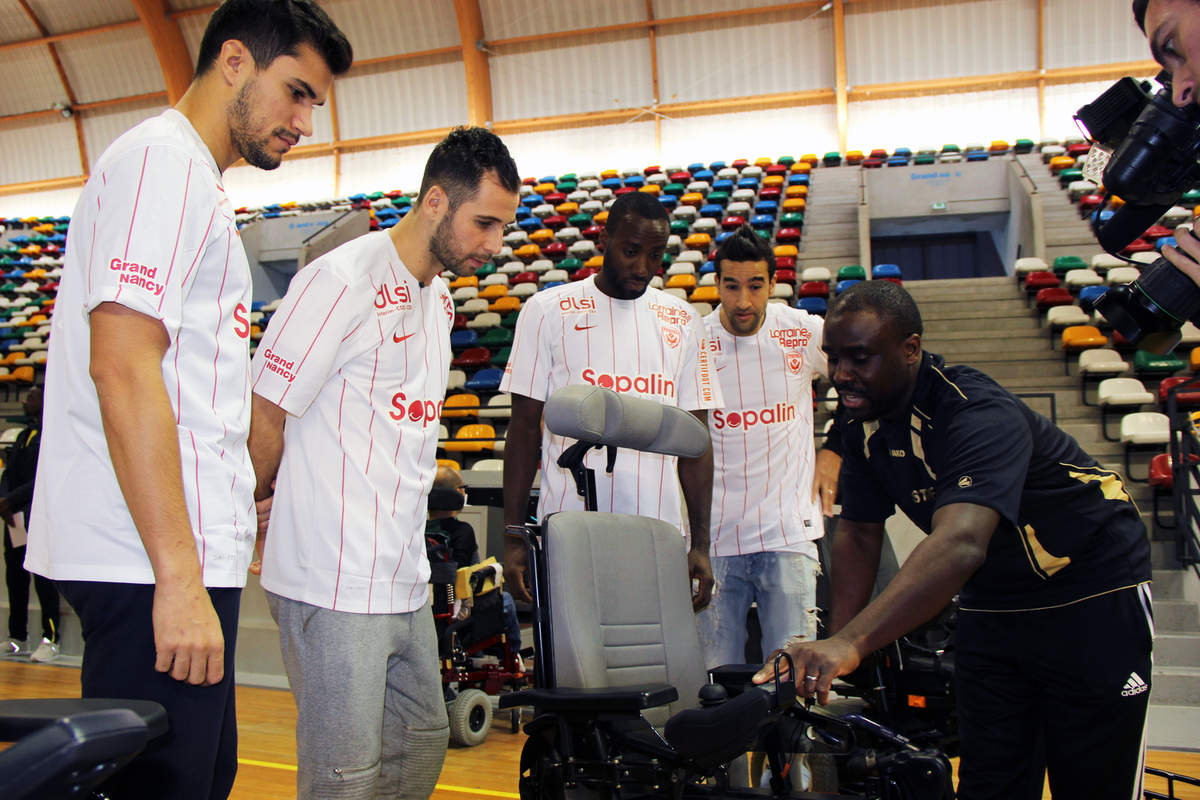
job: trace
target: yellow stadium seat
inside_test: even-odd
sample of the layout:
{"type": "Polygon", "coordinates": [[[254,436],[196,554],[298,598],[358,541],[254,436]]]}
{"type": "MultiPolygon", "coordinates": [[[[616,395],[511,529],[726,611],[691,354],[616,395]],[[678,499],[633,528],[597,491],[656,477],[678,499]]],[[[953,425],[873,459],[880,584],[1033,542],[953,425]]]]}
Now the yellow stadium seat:
{"type": "Polygon", "coordinates": [[[440,442],[440,447],[449,452],[475,452],[494,449],[496,436],[493,426],[489,424],[474,423],[462,426],[455,435],[454,439],[440,442]]]}
{"type": "Polygon", "coordinates": [[[536,194],[544,195],[550,193],[556,192],[556,187],[555,183],[545,182],[534,185],[533,192],[536,194]]]}
{"type": "Polygon", "coordinates": [[[791,168],[791,173],[796,173],[805,174],[811,172],[813,166],[808,163],[803,161],[797,161],[791,168]]]}
{"type": "Polygon", "coordinates": [[[621,176],[619,170],[613,169],[606,169],[601,172],[600,177],[602,180],[612,178],[617,178],[621,176]]]}
{"type": "Polygon", "coordinates": [[[1064,351],[1076,352],[1081,350],[1107,346],[1108,340],[1099,329],[1091,325],[1078,325],[1064,328],[1061,335],[1061,342],[1064,351]]]}
{"type": "Polygon", "coordinates": [[[593,268],[598,269],[603,266],[603,255],[596,255],[591,257],[586,261],[585,261],[583,266],[586,268],[593,268]]]}
{"type": "Polygon", "coordinates": [[[1200,347],[1195,347],[1190,351],[1189,358],[1189,369],[1194,372],[1196,371],[1200,371],[1200,347]]]}
{"type": "Polygon", "coordinates": [[[480,400],[478,396],[472,393],[453,394],[446,398],[441,415],[443,419],[451,418],[477,417],[480,406],[480,400]]]}
{"type": "Polygon", "coordinates": [[[656,184],[647,184],[638,188],[639,192],[650,194],[656,196],[661,195],[661,187],[656,184]]]}
{"type": "Polygon", "coordinates": [[[1056,175],[1063,170],[1073,168],[1075,163],[1075,158],[1068,156],[1055,156],[1049,161],[1049,167],[1051,172],[1056,175]]]}
{"type": "Polygon", "coordinates": [[[715,305],[719,302],[719,297],[717,287],[713,286],[697,286],[692,292],[688,300],[693,303],[702,302],[706,302],[715,305]]]}
{"type": "Polygon", "coordinates": [[[796,185],[787,187],[784,194],[786,199],[795,198],[806,198],[808,193],[808,187],[801,185],[796,185]]]}
{"type": "Polygon", "coordinates": [[[473,276],[460,276],[450,283],[449,288],[453,290],[465,287],[478,287],[478,277],[471,275],[473,276]]]}
{"type": "Polygon", "coordinates": [[[508,287],[500,284],[493,284],[483,288],[477,296],[480,298],[491,301],[508,295],[508,287]]]}
{"type": "Polygon", "coordinates": [[[781,207],[784,213],[793,212],[804,212],[806,208],[806,199],[803,197],[790,197],[785,199],[781,207]]]}
{"type": "Polygon", "coordinates": [[[567,201],[555,206],[555,212],[556,214],[569,217],[579,212],[579,204],[573,201],[567,201]]]}
{"type": "Polygon", "coordinates": [[[680,197],[679,201],[679,205],[686,205],[698,208],[704,204],[704,195],[699,192],[687,192],[680,197]]]}
{"type": "Polygon", "coordinates": [[[782,175],[768,175],[763,178],[762,183],[763,187],[775,187],[782,186],[784,182],[784,179],[782,175]]]}
{"type": "Polygon", "coordinates": [[[803,155],[798,159],[798,163],[803,163],[807,164],[811,167],[816,167],[818,163],[818,155],[809,153],[803,155]]]}
{"type": "Polygon", "coordinates": [[[604,226],[606,224],[609,214],[609,210],[604,210],[594,215],[592,220],[593,224],[604,226]]]}
{"type": "Polygon", "coordinates": [[[707,251],[711,246],[712,239],[710,235],[706,233],[693,233],[687,237],[684,241],[686,248],[707,251]]]}
{"type": "Polygon", "coordinates": [[[696,276],[693,274],[678,274],[669,277],[666,283],[666,288],[677,288],[687,290],[692,289],[696,287],[696,276]]]}
{"type": "Polygon", "coordinates": [[[504,296],[497,299],[489,305],[489,311],[499,313],[507,313],[513,311],[519,310],[521,306],[520,298],[511,296],[504,296]]]}
{"type": "Polygon", "coordinates": [[[539,246],[531,243],[518,247],[514,252],[514,256],[527,263],[537,259],[541,254],[541,250],[539,246]]]}
{"type": "Polygon", "coordinates": [[[775,257],[790,257],[795,258],[798,254],[798,248],[794,245],[787,244],[783,245],[777,245],[774,249],[775,257]]]}
{"type": "Polygon", "coordinates": [[[436,460],[437,465],[441,467],[447,467],[461,472],[461,467],[460,462],[452,459],[440,458],[436,460]]]}
{"type": "Polygon", "coordinates": [[[529,233],[529,238],[532,243],[540,245],[547,244],[554,240],[554,232],[546,227],[529,233]]]}
{"type": "Polygon", "coordinates": [[[754,161],[754,165],[763,169],[764,169],[772,165],[774,162],[771,158],[765,157],[759,157],[754,161]]]}

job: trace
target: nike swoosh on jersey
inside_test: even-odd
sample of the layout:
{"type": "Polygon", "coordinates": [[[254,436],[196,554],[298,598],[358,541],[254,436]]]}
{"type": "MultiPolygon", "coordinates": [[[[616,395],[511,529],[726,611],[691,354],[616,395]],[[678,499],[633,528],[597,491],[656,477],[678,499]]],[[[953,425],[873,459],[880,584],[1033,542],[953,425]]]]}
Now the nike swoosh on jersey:
{"type": "Polygon", "coordinates": [[[594,328],[597,326],[593,325],[589,325],[581,326],[578,322],[575,326],[575,331],[582,331],[594,328]]]}
{"type": "Polygon", "coordinates": [[[394,333],[393,336],[393,341],[396,343],[400,343],[416,334],[414,332],[401,337],[397,337],[394,333]]]}

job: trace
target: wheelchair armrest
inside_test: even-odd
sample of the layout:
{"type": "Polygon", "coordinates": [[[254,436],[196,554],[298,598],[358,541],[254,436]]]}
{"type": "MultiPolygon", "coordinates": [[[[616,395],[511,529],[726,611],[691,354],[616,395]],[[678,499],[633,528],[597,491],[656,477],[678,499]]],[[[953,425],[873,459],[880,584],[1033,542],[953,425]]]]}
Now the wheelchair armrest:
{"type": "Polygon", "coordinates": [[[159,704],[150,700],[90,698],[51,698],[47,699],[28,699],[0,700],[0,742],[11,742],[64,718],[73,717],[90,712],[115,709],[128,709],[135,713],[145,724],[149,739],[157,738],[168,730],[168,722],[165,709],[159,704]]]}
{"type": "Polygon", "coordinates": [[[499,705],[501,709],[527,705],[549,712],[595,713],[616,712],[630,713],[667,704],[678,700],[678,690],[667,683],[641,686],[598,688],[575,688],[561,687],[550,689],[533,689],[500,696],[499,705]]]}
{"type": "Polygon", "coordinates": [[[740,694],[747,688],[752,686],[752,677],[762,668],[762,664],[727,664],[709,670],[709,676],[712,683],[719,685],[726,689],[727,694],[731,698],[740,694]]]}

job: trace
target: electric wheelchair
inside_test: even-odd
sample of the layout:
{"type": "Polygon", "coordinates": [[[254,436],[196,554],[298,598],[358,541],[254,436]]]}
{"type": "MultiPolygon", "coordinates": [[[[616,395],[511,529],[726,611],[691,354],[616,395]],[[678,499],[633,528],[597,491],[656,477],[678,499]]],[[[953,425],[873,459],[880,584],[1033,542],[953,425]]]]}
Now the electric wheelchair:
{"type": "Polygon", "coordinates": [[[558,463],[571,470],[589,511],[558,513],[520,531],[530,551],[529,566],[534,603],[535,689],[502,697],[500,707],[533,706],[534,718],[525,727],[528,738],[521,756],[519,789],[522,800],[673,798],[880,798],[884,800],[952,799],[950,762],[939,748],[921,745],[858,712],[837,716],[798,703],[794,684],[788,679],[757,687],[749,681],[759,665],[729,665],[705,673],[691,602],[684,541],[676,527],[646,517],[595,512],[595,475],[583,466],[584,454],[593,447],[609,447],[608,467],[611,471],[618,447],[692,458],[703,454],[710,444],[705,426],[690,413],[596,387],[572,385],[555,393],[545,404],[544,423],[553,433],[577,440],[558,463]],[[842,794],[808,792],[792,788],[793,754],[821,752],[834,764],[842,794]],[[770,769],[769,787],[748,787],[731,766],[750,750],[764,752],[770,769]]]}

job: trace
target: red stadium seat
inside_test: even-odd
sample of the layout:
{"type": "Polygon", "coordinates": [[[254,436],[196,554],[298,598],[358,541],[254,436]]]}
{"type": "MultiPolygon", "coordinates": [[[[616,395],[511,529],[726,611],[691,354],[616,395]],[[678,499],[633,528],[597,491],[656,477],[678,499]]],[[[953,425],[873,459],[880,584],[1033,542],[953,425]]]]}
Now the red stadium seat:
{"type": "Polygon", "coordinates": [[[1065,289],[1058,287],[1052,287],[1039,290],[1036,295],[1035,299],[1036,307],[1040,310],[1044,310],[1056,306],[1073,304],[1074,300],[1073,296],[1065,289]]]}

